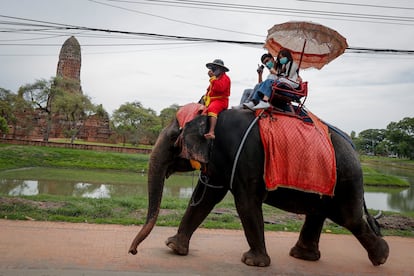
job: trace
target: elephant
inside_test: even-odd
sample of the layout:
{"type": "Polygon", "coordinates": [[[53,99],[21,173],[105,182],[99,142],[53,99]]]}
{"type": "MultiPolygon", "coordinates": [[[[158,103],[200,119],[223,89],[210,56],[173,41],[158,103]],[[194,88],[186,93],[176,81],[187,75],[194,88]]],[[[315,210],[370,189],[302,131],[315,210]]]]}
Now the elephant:
{"type": "Polygon", "coordinates": [[[280,187],[273,191],[268,191],[265,186],[263,177],[264,169],[264,150],[257,124],[250,124],[256,117],[254,112],[247,110],[228,109],[220,113],[215,131],[217,137],[213,140],[208,140],[203,137],[208,128],[207,115],[198,115],[182,128],[176,119],[160,133],[150,157],[148,173],[148,211],[146,221],[130,246],[129,253],[136,255],[138,245],[149,235],[155,224],[159,213],[165,179],[174,173],[194,170],[189,159],[181,155],[182,143],[177,142],[184,136],[193,158],[207,163],[205,175],[209,178],[207,184],[204,178],[200,178],[193,192],[192,197],[175,235],[167,239],[166,245],[179,255],[187,255],[189,251],[189,243],[194,232],[217,204],[224,198],[228,191],[232,193],[237,211],[250,249],[242,255],[242,260],[246,265],[264,267],[270,265],[271,260],[266,250],[262,209],[263,203],[289,212],[306,215],[297,241],[290,251],[292,257],[315,262],[320,259],[319,242],[324,222],[327,218],[350,231],[367,251],[369,259],[374,266],[385,264],[389,254],[388,244],[382,237],[379,226],[374,217],[367,212],[364,199],[363,177],[358,155],[352,145],[343,132],[329,128],[330,135],[335,154],[337,175],[334,196],[326,196],[280,187]],[[249,125],[251,129],[240,152],[236,169],[232,175],[232,166],[240,144],[249,125]]]}

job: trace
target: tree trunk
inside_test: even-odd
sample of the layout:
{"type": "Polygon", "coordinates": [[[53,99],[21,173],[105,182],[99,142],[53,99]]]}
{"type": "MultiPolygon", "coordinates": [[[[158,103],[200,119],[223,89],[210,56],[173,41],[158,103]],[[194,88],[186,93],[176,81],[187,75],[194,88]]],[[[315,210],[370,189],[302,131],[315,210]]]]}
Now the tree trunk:
{"type": "Polygon", "coordinates": [[[50,134],[52,122],[52,117],[50,112],[47,112],[47,120],[45,130],[43,136],[43,141],[48,142],[48,141],[50,134]]]}

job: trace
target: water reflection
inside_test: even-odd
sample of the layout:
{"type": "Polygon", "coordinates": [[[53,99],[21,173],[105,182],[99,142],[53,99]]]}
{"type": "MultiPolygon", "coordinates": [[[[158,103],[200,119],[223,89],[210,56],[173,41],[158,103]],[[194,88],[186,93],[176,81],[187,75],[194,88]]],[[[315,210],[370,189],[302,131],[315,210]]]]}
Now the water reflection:
{"type": "Polygon", "coordinates": [[[365,199],[367,207],[367,208],[372,209],[378,210],[393,211],[401,211],[399,207],[395,208],[389,205],[389,200],[390,194],[383,192],[366,192],[365,195],[365,199]]]}
{"type": "MultiPolygon", "coordinates": [[[[107,198],[125,196],[138,196],[147,195],[147,190],[146,183],[137,183],[136,185],[126,184],[97,184],[82,182],[77,182],[60,180],[47,181],[49,180],[20,180],[0,179],[0,194],[6,194],[12,196],[28,196],[45,194],[54,195],[61,195],[92,198],[107,198]]],[[[193,190],[193,187],[170,187],[164,186],[164,195],[182,198],[190,198],[193,190]]]]}
{"type": "Polygon", "coordinates": [[[414,189],[412,185],[409,189],[402,190],[398,189],[392,192],[386,191],[388,192],[365,192],[365,195],[364,195],[367,207],[370,209],[374,209],[379,210],[388,211],[409,212],[414,211],[414,189]]]}
{"type": "Polygon", "coordinates": [[[405,190],[397,194],[391,194],[389,198],[388,199],[388,204],[393,208],[397,208],[404,211],[414,211],[414,191],[413,184],[410,189],[405,190]]]}
{"type": "Polygon", "coordinates": [[[38,184],[37,181],[29,180],[25,180],[21,182],[23,183],[19,185],[18,185],[9,191],[8,194],[12,196],[28,195],[28,196],[32,195],[36,195],[39,194],[38,184]]]}
{"type": "Polygon", "coordinates": [[[47,181],[29,180],[8,180],[2,179],[0,187],[0,193],[7,194],[11,196],[27,196],[43,194],[62,195],[69,195],[81,197],[98,198],[110,198],[111,196],[112,185],[102,184],[80,183],[72,183],[63,181],[63,183],[58,183],[55,181],[51,182],[47,181]]]}
{"type": "Polygon", "coordinates": [[[94,184],[86,183],[76,183],[74,186],[74,196],[78,196],[90,198],[110,198],[111,196],[111,186],[110,186],[106,184],[102,184],[97,187],[96,188],[94,184]]]}
{"type": "Polygon", "coordinates": [[[373,209],[388,211],[409,212],[414,211],[414,171],[410,170],[406,168],[396,167],[387,165],[371,164],[364,164],[385,174],[397,176],[406,179],[410,183],[410,187],[404,190],[398,189],[394,190],[390,189],[385,192],[365,192],[365,197],[366,203],[368,208],[373,209]]]}

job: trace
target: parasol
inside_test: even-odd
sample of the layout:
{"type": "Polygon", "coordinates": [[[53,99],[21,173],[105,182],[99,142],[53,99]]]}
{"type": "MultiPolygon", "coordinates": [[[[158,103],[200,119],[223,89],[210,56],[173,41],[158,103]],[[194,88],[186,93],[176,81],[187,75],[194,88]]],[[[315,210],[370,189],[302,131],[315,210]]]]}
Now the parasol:
{"type": "Polygon", "coordinates": [[[334,30],[320,24],[309,22],[300,22],[293,21],[275,25],[270,29],[268,31],[268,35],[266,39],[265,47],[273,56],[277,56],[278,52],[283,48],[289,49],[294,60],[299,64],[299,68],[309,68],[311,67],[319,69],[342,54],[348,46],[345,38],[334,30]]]}

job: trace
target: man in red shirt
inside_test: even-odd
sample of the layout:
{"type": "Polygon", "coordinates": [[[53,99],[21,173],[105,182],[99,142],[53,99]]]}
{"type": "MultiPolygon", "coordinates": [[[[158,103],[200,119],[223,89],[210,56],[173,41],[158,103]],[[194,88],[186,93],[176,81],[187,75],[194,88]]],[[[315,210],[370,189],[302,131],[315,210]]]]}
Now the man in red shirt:
{"type": "Polygon", "coordinates": [[[212,62],[205,65],[209,70],[210,84],[204,97],[204,101],[207,108],[206,112],[209,118],[210,127],[208,132],[203,136],[207,139],[215,139],[214,131],[217,121],[218,114],[222,111],[228,108],[230,92],[231,80],[226,74],[229,70],[228,68],[224,66],[224,62],[220,59],[216,59],[212,62]]]}

